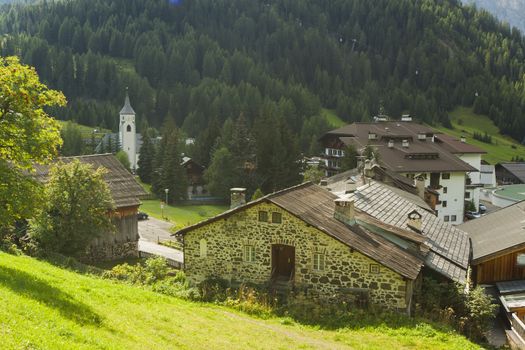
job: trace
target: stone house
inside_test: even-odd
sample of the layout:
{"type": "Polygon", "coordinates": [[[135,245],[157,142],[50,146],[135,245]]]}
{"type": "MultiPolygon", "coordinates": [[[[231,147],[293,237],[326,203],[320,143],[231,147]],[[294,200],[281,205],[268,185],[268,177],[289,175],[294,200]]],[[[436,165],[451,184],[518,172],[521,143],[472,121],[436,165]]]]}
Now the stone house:
{"type": "MultiPolygon", "coordinates": [[[[135,179],[131,173],[127,171],[114,155],[109,154],[91,155],[59,158],[58,160],[67,163],[75,160],[92,165],[95,170],[102,167],[108,171],[103,177],[108,186],[115,205],[115,210],[107,215],[111,216],[116,229],[114,233],[103,233],[91,243],[83,259],[88,262],[110,260],[114,260],[126,257],[134,257],[138,256],[138,243],[139,239],[137,215],[140,204],[140,198],[148,195],[142,187],[135,179]]],[[[48,165],[35,165],[36,171],[34,175],[41,183],[47,180],[50,168],[48,165]]]]}
{"type": "MultiPolygon", "coordinates": [[[[310,182],[268,195],[252,202],[238,206],[222,214],[176,232],[184,238],[184,260],[185,272],[193,285],[211,277],[221,277],[233,283],[278,284],[287,283],[291,287],[301,287],[310,294],[325,298],[331,298],[335,295],[365,295],[368,302],[392,309],[410,311],[414,290],[429,249],[423,236],[417,232],[418,220],[417,215],[410,217],[412,229],[402,229],[384,224],[365,213],[355,209],[353,201],[339,198],[327,190],[310,182]]],[[[242,194],[239,188],[233,191],[236,201],[242,194]]]]}

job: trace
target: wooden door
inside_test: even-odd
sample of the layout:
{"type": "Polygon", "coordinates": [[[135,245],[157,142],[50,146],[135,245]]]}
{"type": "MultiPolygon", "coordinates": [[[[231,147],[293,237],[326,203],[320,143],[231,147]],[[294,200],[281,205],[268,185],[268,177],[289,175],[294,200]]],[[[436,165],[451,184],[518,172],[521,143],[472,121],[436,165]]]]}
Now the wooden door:
{"type": "Polygon", "coordinates": [[[283,245],[272,245],[272,278],[284,277],[288,279],[292,277],[295,267],[295,249],[293,246],[283,245]]]}

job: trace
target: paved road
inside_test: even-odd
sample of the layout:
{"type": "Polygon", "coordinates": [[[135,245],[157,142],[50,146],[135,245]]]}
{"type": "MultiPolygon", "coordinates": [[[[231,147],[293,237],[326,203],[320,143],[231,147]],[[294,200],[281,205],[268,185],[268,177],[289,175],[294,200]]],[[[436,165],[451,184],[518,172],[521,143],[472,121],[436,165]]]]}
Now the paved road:
{"type": "Polygon", "coordinates": [[[138,222],[138,228],[141,239],[151,242],[156,243],[160,241],[173,240],[175,239],[171,235],[170,229],[172,225],[171,223],[154,218],[151,217],[147,220],[142,220],[138,222]]]}
{"type": "Polygon", "coordinates": [[[171,264],[177,267],[181,267],[184,261],[183,255],[182,251],[157,244],[157,242],[172,240],[175,238],[171,236],[170,228],[173,225],[164,221],[153,218],[149,218],[148,220],[139,221],[138,225],[138,229],[140,237],[139,246],[139,252],[143,252],[147,254],[162,256],[171,261],[171,264]]]}

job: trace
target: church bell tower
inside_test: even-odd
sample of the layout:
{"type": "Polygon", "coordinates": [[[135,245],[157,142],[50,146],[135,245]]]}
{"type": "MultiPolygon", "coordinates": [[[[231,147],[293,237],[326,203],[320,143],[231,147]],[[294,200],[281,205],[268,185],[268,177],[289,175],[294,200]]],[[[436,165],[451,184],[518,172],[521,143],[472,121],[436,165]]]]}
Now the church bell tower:
{"type": "Polygon", "coordinates": [[[130,166],[132,170],[137,169],[136,138],[136,131],[135,112],[131,106],[128,91],[126,87],[126,93],[125,102],[123,107],[120,112],[119,135],[119,139],[122,150],[127,154],[130,162],[130,166]]]}

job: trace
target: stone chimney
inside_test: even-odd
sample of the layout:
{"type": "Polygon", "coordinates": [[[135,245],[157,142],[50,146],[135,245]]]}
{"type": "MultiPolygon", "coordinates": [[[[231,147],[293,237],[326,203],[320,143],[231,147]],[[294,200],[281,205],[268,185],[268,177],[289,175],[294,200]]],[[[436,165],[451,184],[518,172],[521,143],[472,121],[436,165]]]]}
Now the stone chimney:
{"type": "Polygon", "coordinates": [[[367,160],[369,159],[365,160],[364,169],[364,173],[365,177],[372,178],[374,177],[374,172],[373,168],[374,162],[371,160],[367,160]]]}
{"type": "Polygon", "coordinates": [[[423,232],[422,231],[422,215],[418,212],[415,209],[408,214],[408,219],[407,226],[413,230],[419,233],[423,232]]]}
{"type": "Polygon", "coordinates": [[[230,190],[231,196],[230,209],[236,208],[245,204],[246,204],[246,188],[231,188],[230,190]]]}
{"type": "Polygon", "coordinates": [[[335,200],[334,218],[343,223],[347,225],[355,225],[355,216],[354,201],[347,199],[340,199],[335,200]]]}
{"type": "Polygon", "coordinates": [[[422,177],[424,176],[416,176],[414,180],[415,180],[415,188],[416,186],[418,196],[424,200],[425,200],[425,179],[422,177]]]}
{"type": "Polygon", "coordinates": [[[345,184],[345,194],[347,194],[352,193],[356,191],[357,186],[355,182],[351,180],[348,180],[345,184]]]}

